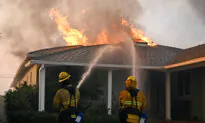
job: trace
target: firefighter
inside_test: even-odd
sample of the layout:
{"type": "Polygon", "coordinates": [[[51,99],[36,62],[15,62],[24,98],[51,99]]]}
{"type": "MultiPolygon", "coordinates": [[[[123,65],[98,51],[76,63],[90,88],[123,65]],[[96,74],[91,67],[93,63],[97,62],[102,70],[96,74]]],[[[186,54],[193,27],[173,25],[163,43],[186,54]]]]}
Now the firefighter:
{"type": "Polygon", "coordinates": [[[71,123],[75,121],[77,113],[79,112],[79,104],[80,94],[79,90],[73,87],[70,81],[70,79],[71,75],[66,72],[61,72],[59,75],[59,83],[61,87],[56,93],[54,97],[54,106],[59,112],[59,122],[62,123],[71,123]]]}
{"type": "Polygon", "coordinates": [[[126,89],[120,92],[119,99],[120,106],[120,110],[119,114],[121,123],[138,123],[143,113],[142,112],[145,107],[146,103],[146,100],[144,94],[138,89],[137,88],[137,82],[135,77],[133,76],[129,76],[126,81],[125,83],[126,85],[126,89]]]}

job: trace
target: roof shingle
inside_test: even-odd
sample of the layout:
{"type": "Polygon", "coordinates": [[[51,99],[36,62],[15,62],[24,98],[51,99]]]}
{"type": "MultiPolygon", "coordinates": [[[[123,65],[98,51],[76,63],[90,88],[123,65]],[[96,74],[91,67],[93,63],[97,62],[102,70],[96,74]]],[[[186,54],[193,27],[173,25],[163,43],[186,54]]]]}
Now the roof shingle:
{"type": "MultiPolygon", "coordinates": [[[[159,45],[154,47],[146,46],[136,46],[136,60],[140,65],[149,66],[161,66],[166,65],[169,61],[175,57],[177,53],[181,51],[181,49],[159,45]]],[[[79,63],[90,63],[93,58],[95,57],[95,53],[101,48],[107,45],[100,45],[96,46],[91,46],[81,47],[70,49],[68,49],[48,55],[44,57],[39,57],[33,59],[37,60],[52,61],[56,62],[60,62],[79,63]]],[[[128,50],[130,49],[120,48],[118,49],[113,51],[113,52],[106,53],[105,52],[103,58],[97,63],[101,64],[108,64],[127,65],[131,65],[132,63],[132,55],[128,50]]]]}
{"type": "Polygon", "coordinates": [[[200,45],[186,49],[185,49],[181,52],[177,54],[175,58],[169,63],[172,64],[173,64],[186,61],[198,58],[205,57],[205,44],[201,44],[203,45],[200,45]]]}

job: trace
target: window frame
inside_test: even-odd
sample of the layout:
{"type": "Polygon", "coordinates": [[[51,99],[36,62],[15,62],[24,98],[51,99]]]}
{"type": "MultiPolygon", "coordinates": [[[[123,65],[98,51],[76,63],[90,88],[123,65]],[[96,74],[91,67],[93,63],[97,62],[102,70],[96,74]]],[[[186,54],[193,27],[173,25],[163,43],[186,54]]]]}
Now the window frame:
{"type": "Polygon", "coordinates": [[[190,97],[192,93],[191,90],[191,73],[188,71],[180,71],[179,73],[178,71],[178,76],[177,81],[178,79],[177,83],[178,81],[177,86],[177,93],[179,98],[183,98],[190,97]]]}

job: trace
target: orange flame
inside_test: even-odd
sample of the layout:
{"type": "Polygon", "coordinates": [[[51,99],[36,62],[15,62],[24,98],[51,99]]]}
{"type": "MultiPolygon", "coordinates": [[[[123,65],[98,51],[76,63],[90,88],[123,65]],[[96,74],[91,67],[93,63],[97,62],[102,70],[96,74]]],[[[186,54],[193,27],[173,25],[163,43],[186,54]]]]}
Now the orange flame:
{"type": "Polygon", "coordinates": [[[67,20],[67,17],[63,17],[59,12],[59,11],[53,8],[52,8],[50,12],[50,16],[52,20],[54,16],[55,20],[55,21],[58,27],[58,29],[62,34],[64,39],[67,43],[67,45],[84,45],[86,43],[87,37],[81,32],[76,29],[71,28],[70,25],[67,20]]]}
{"type": "Polygon", "coordinates": [[[95,44],[109,44],[109,43],[106,31],[104,30],[98,35],[97,40],[95,44]]]}
{"type": "MultiPolygon", "coordinates": [[[[62,34],[63,35],[63,39],[66,41],[67,45],[71,46],[72,45],[95,45],[104,44],[108,44],[112,43],[110,41],[111,40],[110,37],[108,39],[108,35],[106,31],[107,30],[102,30],[100,34],[99,34],[95,43],[91,43],[87,42],[88,38],[82,33],[83,32],[73,28],[71,28],[69,22],[67,21],[67,17],[63,17],[59,12],[57,9],[52,8],[50,11],[50,15],[51,19],[54,19],[57,25],[58,29],[62,34]]],[[[137,30],[134,26],[130,24],[124,19],[122,19],[121,22],[121,24],[129,28],[130,31],[133,38],[136,39],[140,39],[140,41],[145,42],[150,46],[155,46],[156,44],[150,39],[144,36],[144,34],[141,30],[137,30]]],[[[114,44],[122,42],[122,41],[117,40],[116,36],[115,38],[112,39],[112,42],[114,44]]],[[[116,25],[114,24],[111,26],[114,28],[116,28],[116,25]]],[[[86,10],[82,10],[82,13],[86,13],[86,10]]]]}
{"type": "Polygon", "coordinates": [[[133,38],[135,39],[139,39],[143,42],[148,42],[146,43],[150,46],[156,46],[156,45],[152,40],[147,37],[145,37],[143,32],[140,30],[136,30],[138,29],[134,28],[134,26],[129,24],[125,19],[122,19],[121,23],[123,24],[121,25],[124,25],[130,28],[131,33],[133,38]]]}

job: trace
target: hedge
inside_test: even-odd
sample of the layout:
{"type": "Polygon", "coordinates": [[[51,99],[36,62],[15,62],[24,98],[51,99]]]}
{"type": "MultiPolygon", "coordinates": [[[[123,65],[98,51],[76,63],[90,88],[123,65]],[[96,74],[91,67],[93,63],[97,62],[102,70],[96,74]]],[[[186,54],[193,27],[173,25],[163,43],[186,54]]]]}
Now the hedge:
{"type": "Polygon", "coordinates": [[[9,118],[7,119],[8,121],[8,123],[47,123],[45,122],[53,123],[57,123],[57,116],[56,114],[52,114],[45,112],[29,111],[16,111],[14,112],[8,112],[9,118]]]}
{"type": "MultiPolygon", "coordinates": [[[[10,119],[9,117],[8,123],[58,123],[57,116],[58,118],[58,114],[56,114],[45,112],[29,111],[18,111],[16,112],[11,112],[9,113],[10,119]]],[[[84,123],[119,123],[119,120],[117,116],[115,115],[100,115],[96,114],[92,115],[85,114],[85,118],[84,123]]]]}
{"type": "MultiPolygon", "coordinates": [[[[6,93],[4,97],[5,99],[5,107],[7,119],[8,123],[56,123],[58,122],[57,118],[59,114],[54,113],[44,112],[38,112],[37,110],[38,98],[38,92],[35,86],[30,86],[25,83],[17,87],[15,91],[10,90],[6,93]]],[[[118,117],[114,115],[110,116],[106,114],[107,112],[107,107],[106,105],[102,103],[102,104],[93,106],[86,110],[84,123],[119,123],[118,117]]]]}

